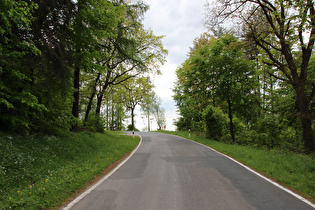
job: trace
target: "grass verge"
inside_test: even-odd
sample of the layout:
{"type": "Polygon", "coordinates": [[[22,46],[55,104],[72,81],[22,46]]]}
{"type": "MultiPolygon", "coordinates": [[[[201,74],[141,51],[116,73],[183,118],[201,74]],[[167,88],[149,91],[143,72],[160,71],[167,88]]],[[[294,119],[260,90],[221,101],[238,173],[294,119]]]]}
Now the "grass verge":
{"type": "Polygon", "coordinates": [[[1,209],[8,209],[12,208],[25,209],[49,209],[60,206],[61,204],[77,191],[85,187],[87,183],[91,181],[102,173],[109,166],[120,159],[135,148],[139,142],[139,139],[113,132],[108,132],[104,134],[96,133],[80,133],[70,134],[60,137],[39,135],[27,136],[14,136],[2,133],[0,135],[0,176],[0,205],[1,209]]]}
{"type": "Polygon", "coordinates": [[[239,161],[262,174],[294,191],[314,203],[315,203],[315,160],[314,156],[302,154],[298,154],[286,151],[272,150],[263,149],[247,146],[243,146],[235,144],[228,144],[200,137],[193,134],[189,137],[188,132],[184,132],[178,131],[174,132],[168,131],[161,131],[161,133],[171,134],[183,137],[200,143],[208,146],[239,161]]]}

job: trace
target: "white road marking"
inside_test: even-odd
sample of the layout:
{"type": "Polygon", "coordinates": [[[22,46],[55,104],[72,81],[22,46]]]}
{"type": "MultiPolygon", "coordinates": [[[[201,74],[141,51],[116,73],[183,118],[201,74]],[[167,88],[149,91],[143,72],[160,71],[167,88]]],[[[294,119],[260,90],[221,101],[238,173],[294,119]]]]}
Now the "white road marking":
{"type": "Polygon", "coordinates": [[[105,176],[101,179],[95,184],[90,187],[85,191],[77,197],[66,206],[62,209],[64,210],[68,210],[72,207],[87,195],[93,190],[101,184],[107,179],[115,172],[126,162],[129,160],[138,149],[140,146],[142,142],[142,138],[140,135],[136,134],[140,139],[140,141],[138,145],[131,153],[128,157],[119,164],[105,176]]]}
{"type": "Polygon", "coordinates": [[[299,195],[285,187],[270,179],[257,172],[245,165],[229,156],[222,153],[208,146],[197,142],[189,139],[186,140],[188,140],[195,143],[205,147],[215,152],[224,156],[238,164],[246,169],[251,172],[255,174],[265,180],[269,182],[279,188],[292,195],[298,199],[309,205],[314,208],[315,208],[315,204],[311,202],[305,198],[299,195]]]}

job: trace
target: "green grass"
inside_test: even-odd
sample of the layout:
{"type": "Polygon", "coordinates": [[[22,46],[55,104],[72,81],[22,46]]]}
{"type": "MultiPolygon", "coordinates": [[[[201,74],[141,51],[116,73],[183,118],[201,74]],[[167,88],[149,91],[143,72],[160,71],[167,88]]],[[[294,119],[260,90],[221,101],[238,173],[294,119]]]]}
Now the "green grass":
{"type": "Polygon", "coordinates": [[[0,133],[0,209],[7,209],[11,208],[24,209],[48,209],[59,206],[72,195],[77,191],[85,187],[87,183],[99,175],[110,165],[114,162],[120,159],[126,154],[134,149],[138,143],[139,139],[113,132],[103,134],[95,133],[81,133],[69,134],[61,137],[37,135],[29,136],[13,136],[8,134],[0,133]]]}
{"type": "Polygon", "coordinates": [[[235,144],[227,144],[220,142],[211,140],[201,137],[192,134],[190,138],[187,132],[177,132],[161,131],[164,133],[171,134],[187,138],[208,146],[237,160],[268,177],[289,188],[313,202],[315,201],[315,160],[314,156],[285,151],[261,149],[249,146],[243,146],[235,144]]]}

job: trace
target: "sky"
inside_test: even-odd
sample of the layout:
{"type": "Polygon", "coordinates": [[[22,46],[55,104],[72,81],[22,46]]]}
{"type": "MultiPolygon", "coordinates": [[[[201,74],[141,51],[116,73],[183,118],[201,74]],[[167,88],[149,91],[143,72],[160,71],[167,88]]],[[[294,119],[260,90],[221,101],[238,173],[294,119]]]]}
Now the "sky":
{"type": "MultiPolygon", "coordinates": [[[[147,29],[152,29],[155,35],[159,36],[161,35],[165,35],[163,42],[164,48],[168,50],[167,62],[161,68],[162,76],[154,76],[155,92],[162,100],[162,106],[165,110],[166,121],[166,130],[174,130],[177,128],[173,125],[173,121],[179,117],[177,111],[172,95],[173,95],[172,89],[176,80],[175,72],[177,67],[183,63],[187,59],[187,55],[191,46],[192,48],[193,40],[201,35],[206,30],[203,24],[206,0],[143,0],[150,6],[150,10],[144,15],[144,27],[147,29]]],[[[141,114],[139,107],[136,111],[136,128],[143,130],[147,127],[147,121],[141,114]]],[[[151,126],[151,130],[156,130],[157,126],[154,120],[151,126]]]]}

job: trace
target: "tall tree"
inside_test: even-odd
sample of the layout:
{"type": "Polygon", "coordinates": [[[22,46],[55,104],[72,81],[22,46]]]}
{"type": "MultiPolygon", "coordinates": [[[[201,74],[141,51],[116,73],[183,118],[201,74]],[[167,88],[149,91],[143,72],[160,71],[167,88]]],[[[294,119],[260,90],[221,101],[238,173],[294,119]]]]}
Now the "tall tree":
{"type": "Polygon", "coordinates": [[[139,78],[132,80],[128,80],[122,85],[126,88],[123,91],[124,95],[123,100],[126,105],[126,107],[130,110],[131,114],[131,126],[132,130],[135,130],[135,118],[134,120],[135,115],[135,111],[136,107],[142,103],[144,99],[152,90],[153,86],[150,82],[148,77],[139,77],[139,78]]]}
{"type": "Polygon", "coordinates": [[[72,86],[72,69],[73,61],[72,56],[71,30],[72,22],[77,14],[74,1],[68,0],[45,1],[33,0],[39,6],[34,14],[34,18],[31,24],[30,33],[35,46],[42,52],[36,56],[28,56],[28,65],[30,69],[33,89],[39,100],[42,103],[47,107],[47,111],[43,112],[39,118],[33,127],[42,132],[54,132],[53,129],[69,129],[69,125],[71,120],[71,104],[72,100],[71,96],[72,86]]]}
{"type": "MultiPolygon", "coordinates": [[[[167,51],[163,48],[162,41],[163,36],[155,36],[152,31],[148,31],[140,28],[135,35],[131,49],[130,45],[128,51],[122,51],[122,47],[118,45],[118,52],[124,56],[111,57],[102,64],[108,68],[104,75],[104,79],[102,81],[103,84],[100,89],[97,99],[97,107],[96,112],[99,114],[100,109],[103,95],[104,95],[106,88],[110,85],[116,85],[141,74],[149,73],[153,73],[159,74],[160,72],[158,68],[160,65],[164,63],[164,57],[167,51]]],[[[116,51],[115,47],[113,50],[116,51]]],[[[123,43],[118,43],[120,45],[123,43]]]]}
{"type": "Polygon", "coordinates": [[[211,101],[213,105],[221,107],[228,114],[230,121],[230,132],[232,141],[235,141],[235,137],[233,117],[235,115],[244,119],[247,119],[251,113],[248,112],[253,105],[253,99],[254,97],[252,93],[256,83],[255,78],[255,69],[245,57],[242,50],[242,43],[237,40],[233,35],[224,34],[219,38],[212,37],[207,44],[200,46],[198,50],[191,54],[189,58],[189,65],[184,74],[186,79],[187,92],[185,93],[195,97],[197,104],[200,104],[199,109],[203,110],[211,101]]]}
{"type": "MultiPolygon", "coordinates": [[[[124,7],[105,0],[79,0],[76,5],[77,13],[73,26],[73,49],[75,58],[74,69],[74,99],[72,109],[72,113],[75,118],[79,118],[79,102],[80,80],[80,73],[83,68],[86,71],[92,71],[95,61],[93,56],[99,52],[97,47],[101,40],[111,37],[117,36],[116,30],[114,30],[118,25],[118,24],[124,16],[124,7]]],[[[77,130],[77,124],[74,124],[73,130],[77,130]]]]}
{"type": "Polygon", "coordinates": [[[156,96],[155,100],[152,107],[152,111],[155,118],[156,122],[158,126],[158,130],[162,130],[163,126],[163,124],[164,126],[166,122],[165,115],[165,110],[162,106],[162,101],[160,97],[156,96]]]}
{"type": "Polygon", "coordinates": [[[37,7],[34,3],[28,3],[25,1],[1,0],[0,5],[0,76],[0,129],[6,131],[27,132],[31,129],[32,125],[38,118],[42,110],[46,110],[45,106],[39,102],[38,98],[34,93],[32,86],[32,76],[26,61],[28,56],[32,57],[40,53],[32,41],[30,33],[31,27],[31,21],[33,20],[32,13],[37,7]]]}
{"type": "Polygon", "coordinates": [[[149,93],[145,95],[141,104],[141,109],[146,117],[148,121],[148,128],[147,126],[149,133],[151,130],[151,118],[153,121],[153,117],[151,116],[153,111],[153,105],[155,101],[156,97],[156,93],[154,92],[149,92],[149,93]]]}
{"type": "Polygon", "coordinates": [[[131,53],[133,50],[135,43],[134,36],[141,27],[140,18],[149,7],[141,2],[131,3],[119,0],[120,1],[113,1],[118,5],[124,6],[125,10],[124,18],[119,21],[117,27],[113,30],[115,30],[114,36],[102,38],[95,48],[98,48],[98,53],[94,55],[94,70],[88,73],[91,75],[96,75],[87,83],[91,87],[91,91],[88,104],[85,113],[85,122],[87,122],[95,96],[97,96],[97,104],[96,111],[99,116],[100,113],[101,105],[107,88],[114,84],[118,84],[126,79],[130,78],[124,74],[128,72],[119,72],[118,66],[128,62],[132,59],[131,53]]]}
{"type": "Polygon", "coordinates": [[[315,84],[311,87],[306,85],[310,79],[308,75],[308,67],[314,46],[315,36],[315,14],[314,1],[310,0],[301,1],[297,0],[290,1],[288,0],[272,1],[266,0],[229,0],[225,1],[218,1],[217,6],[213,7],[209,6],[210,13],[206,23],[211,29],[219,25],[229,18],[233,18],[234,21],[238,20],[245,25],[246,31],[243,32],[258,45],[265,55],[264,63],[275,67],[268,73],[279,80],[284,81],[294,88],[298,105],[303,132],[304,146],[306,151],[315,151],[314,135],[312,127],[313,118],[309,111],[310,102],[314,100],[315,90],[314,92],[315,84]]]}

